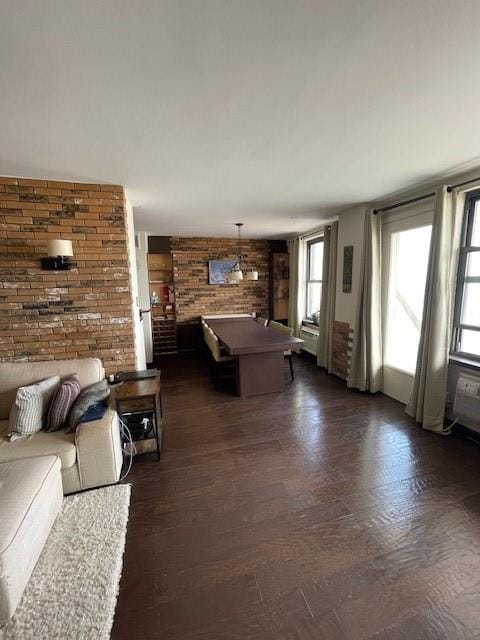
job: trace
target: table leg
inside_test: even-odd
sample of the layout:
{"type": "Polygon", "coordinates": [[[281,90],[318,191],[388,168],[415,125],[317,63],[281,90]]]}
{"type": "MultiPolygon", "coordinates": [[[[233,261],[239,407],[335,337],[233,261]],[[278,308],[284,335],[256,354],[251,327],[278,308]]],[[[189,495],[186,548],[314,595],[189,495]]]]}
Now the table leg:
{"type": "Polygon", "coordinates": [[[157,454],[157,460],[160,460],[161,443],[162,431],[162,426],[159,422],[159,416],[161,416],[161,411],[158,393],[154,398],[153,404],[155,427],[156,444],[157,454]]]}
{"type": "Polygon", "coordinates": [[[159,409],[160,417],[163,418],[163,406],[161,392],[160,390],[158,394],[159,409]]]}
{"type": "Polygon", "coordinates": [[[242,397],[253,395],[282,391],[284,388],[284,358],[283,351],[277,352],[259,353],[240,355],[237,360],[237,394],[242,397]]]}

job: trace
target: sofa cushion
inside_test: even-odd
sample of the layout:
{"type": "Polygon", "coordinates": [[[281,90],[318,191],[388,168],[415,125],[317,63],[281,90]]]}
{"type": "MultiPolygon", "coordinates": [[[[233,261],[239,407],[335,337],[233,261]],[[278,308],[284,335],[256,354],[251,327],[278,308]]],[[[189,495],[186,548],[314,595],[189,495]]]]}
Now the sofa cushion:
{"type": "Polygon", "coordinates": [[[70,467],[76,463],[77,458],[77,454],[75,442],[75,434],[66,433],[64,430],[48,433],[50,432],[41,431],[25,438],[10,443],[7,436],[9,423],[8,420],[0,420],[0,463],[9,461],[48,455],[55,455],[60,458],[62,469],[70,467]]]}
{"type": "Polygon", "coordinates": [[[7,419],[16,396],[17,389],[54,375],[58,375],[62,378],[75,373],[79,380],[82,389],[104,378],[105,373],[101,361],[97,358],[82,358],[84,359],[54,360],[42,362],[14,363],[0,363],[0,420],[7,419]]]}
{"type": "Polygon", "coordinates": [[[13,613],[20,599],[62,503],[62,489],[60,469],[60,462],[56,456],[49,456],[0,464],[0,624],[5,623],[13,613]]]}
{"type": "Polygon", "coordinates": [[[20,387],[17,391],[16,397],[9,416],[9,436],[12,441],[39,432],[42,428],[49,405],[60,383],[60,377],[57,375],[28,386],[20,387]]]}

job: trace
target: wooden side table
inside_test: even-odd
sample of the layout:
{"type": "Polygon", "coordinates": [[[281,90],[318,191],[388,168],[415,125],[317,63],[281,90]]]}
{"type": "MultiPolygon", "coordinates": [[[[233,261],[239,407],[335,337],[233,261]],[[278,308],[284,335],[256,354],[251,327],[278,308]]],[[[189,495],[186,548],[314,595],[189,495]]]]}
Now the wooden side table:
{"type": "MultiPolygon", "coordinates": [[[[139,412],[148,410],[153,411],[153,436],[134,441],[134,444],[139,445],[150,440],[155,440],[155,447],[158,461],[160,459],[162,440],[162,406],[161,395],[160,372],[155,377],[138,380],[128,380],[119,385],[114,387],[114,396],[118,413],[120,418],[125,421],[123,417],[127,412],[137,411],[139,412]]],[[[140,453],[147,453],[150,451],[147,450],[140,453]]]]}

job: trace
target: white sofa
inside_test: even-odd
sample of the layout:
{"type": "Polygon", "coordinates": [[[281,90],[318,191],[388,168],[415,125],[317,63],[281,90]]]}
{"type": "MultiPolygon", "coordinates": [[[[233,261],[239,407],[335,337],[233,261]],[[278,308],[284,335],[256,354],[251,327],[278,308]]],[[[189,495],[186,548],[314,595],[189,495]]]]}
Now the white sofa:
{"type": "Polygon", "coordinates": [[[102,420],[79,424],[75,433],[68,433],[64,430],[50,433],[41,431],[25,438],[10,442],[7,437],[9,413],[19,387],[28,385],[53,375],[64,377],[76,372],[82,389],[104,378],[104,369],[100,360],[95,358],[23,363],[0,363],[0,463],[27,458],[50,455],[57,455],[61,462],[62,481],[64,494],[114,483],[119,480],[122,464],[122,450],[117,412],[110,406],[102,420]]]}

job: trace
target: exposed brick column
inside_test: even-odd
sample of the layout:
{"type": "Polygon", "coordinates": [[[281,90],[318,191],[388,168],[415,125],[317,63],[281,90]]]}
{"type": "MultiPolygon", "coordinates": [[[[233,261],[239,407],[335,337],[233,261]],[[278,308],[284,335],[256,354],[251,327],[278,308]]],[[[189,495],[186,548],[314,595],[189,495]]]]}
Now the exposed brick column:
{"type": "Polygon", "coordinates": [[[347,380],[350,365],[353,335],[353,329],[345,322],[334,321],[333,326],[333,346],[332,371],[335,375],[347,380]]]}
{"type": "Polygon", "coordinates": [[[101,358],[108,372],[135,367],[135,360],[131,289],[129,277],[124,191],[122,186],[10,178],[0,178],[0,361],[24,362],[92,356],[101,358]],[[43,271],[39,260],[46,255],[47,239],[72,239],[74,258],[78,266],[70,271],[43,271]]]}

